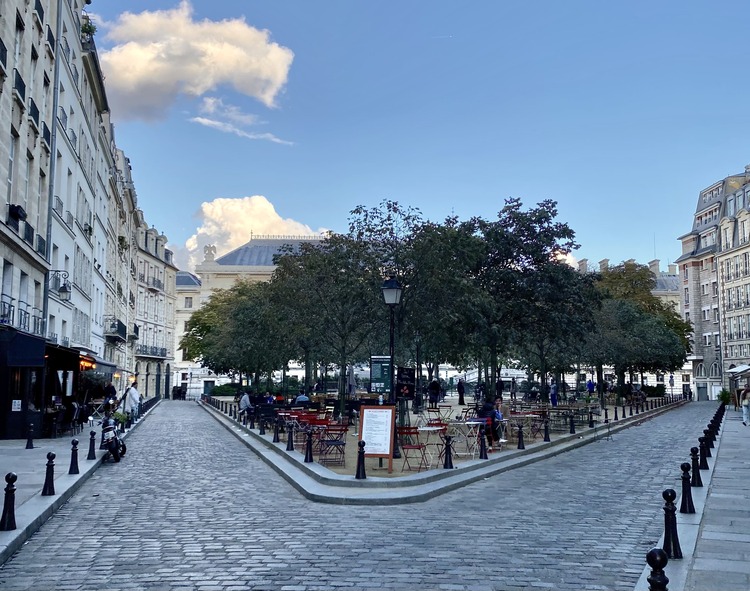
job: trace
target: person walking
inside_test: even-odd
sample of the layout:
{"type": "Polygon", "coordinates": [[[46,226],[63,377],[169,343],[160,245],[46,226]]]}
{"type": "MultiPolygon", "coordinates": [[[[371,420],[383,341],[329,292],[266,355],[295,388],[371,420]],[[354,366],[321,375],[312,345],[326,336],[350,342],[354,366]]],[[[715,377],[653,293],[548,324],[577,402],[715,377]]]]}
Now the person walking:
{"type": "Polygon", "coordinates": [[[495,398],[499,398],[502,403],[503,398],[503,394],[504,388],[503,380],[498,376],[496,381],[495,388],[495,398]]]}
{"type": "Polygon", "coordinates": [[[556,380],[553,379],[551,385],[550,389],[550,393],[551,405],[555,408],[558,404],[558,388],[556,380]]]}
{"type": "Polygon", "coordinates": [[[458,401],[458,405],[462,406],[466,405],[464,397],[465,395],[465,385],[463,379],[460,377],[457,386],[458,397],[459,397],[458,401]]]}
{"type": "Polygon", "coordinates": [[[516,379],[514,376],[511,380],[510,389],[510,397],[512,401],[516,401],[517,389],[516,379]]]}
{"type": "Polygon", "coordinates": [[[750,421],[750,386],[745,386],[741,394],[741,398],[740,402],[742,410],[743,425],[747,426],[750,421]]]}
{"type": "Polygon", "coordinates": [[[440,384],[437,378],[433,378],[428,387],[429,404],[429,408],[437,408],[441,387],[440,389],[440,384]]]}
{"type": "Polygon", "coordinates": [[[132,422],[138,418],[139,407],[140,409],[141,396],[137,388],[137,383],[135,380],[126,391],[124,395],[125,400],[124,407],[125,412],[130,416],[132,422]]]}

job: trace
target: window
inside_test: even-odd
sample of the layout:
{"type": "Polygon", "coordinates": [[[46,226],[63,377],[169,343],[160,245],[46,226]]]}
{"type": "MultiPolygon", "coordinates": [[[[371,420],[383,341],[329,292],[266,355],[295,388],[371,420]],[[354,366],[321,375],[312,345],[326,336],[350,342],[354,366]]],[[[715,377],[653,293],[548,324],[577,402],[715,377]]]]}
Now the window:
{"type": "Polygon", "coordinates": [[[685,304],[689,304],[689,290],[690,289],[686,288],[684,290],[684,300],[685,304]]]}
{"type": "Polygon", "coordinates": [[[710,346],[711,344],[711,335],[709,334],[704,334],[703,337],[703,345],[706,346],[710,346]]]}
{"type": "Polygon", "coordinates": [[[193,305],[193,298],[191,297],[185,297],[185,302],[184,307],[187,309],[192,309],[193,305]]]}
{"type": "Polygon", "coordinates": [[[705,368],[703,363],[699,363],[696,368],[695,373],[697,377],[706,377],[706,375],[705,368]]]}
{"type": "Polygon", "coordinates": [[[690,314],[691,313],[687,312],[685,314],[685,322],[689,323],[690,321],[690,314]]]}
{"type": "Polygon", "coordinates": [[[686,281],[688,278],[688,266],[686,263],[683,267],[683,277],[686,281]]]}
{"type": "Polygon", "coordinates": [[[715,377],[720,377],[720,373],[719,366],[718,362],[714,362],[711,366],[710,371],[710,377],[714,378],[715,377]]]}
{"type": "Polygon", "coordinates": [[[690,375],[688,374],[682,374],[682,382],[685,383],[689,383],[690,381],[690,375]]]}

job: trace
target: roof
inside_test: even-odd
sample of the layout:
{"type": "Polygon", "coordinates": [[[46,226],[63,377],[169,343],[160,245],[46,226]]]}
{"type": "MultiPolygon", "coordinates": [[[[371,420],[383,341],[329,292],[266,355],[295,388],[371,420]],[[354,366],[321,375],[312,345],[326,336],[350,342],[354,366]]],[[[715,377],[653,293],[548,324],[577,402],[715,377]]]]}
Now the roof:
{"type": "Polygon", "coordinates": [[[282,248],[286,245],[290,245],[296,252],[302,243],[319,242],[323,237],[312,235],[308,237],[299,236],[293,237],[263,238],[254,238],[244,245],[215,260],[216,264],[223,265],[265,267],[274,267],[274,257],[282,252],[282,248]]]}
{"type": "Polygon", "coordinates": [[[201,280],[196,276],[186,271],[178,271],[176,274],[176,286],[201,286],[201,280]]]}
{"type": "Polygon", "coordinates": [[[655,277],[656,282],[655,291],[670,291],[679,293],[680,285],[680,280],[678,275],[665,273],[658,273],[655,277]]]}

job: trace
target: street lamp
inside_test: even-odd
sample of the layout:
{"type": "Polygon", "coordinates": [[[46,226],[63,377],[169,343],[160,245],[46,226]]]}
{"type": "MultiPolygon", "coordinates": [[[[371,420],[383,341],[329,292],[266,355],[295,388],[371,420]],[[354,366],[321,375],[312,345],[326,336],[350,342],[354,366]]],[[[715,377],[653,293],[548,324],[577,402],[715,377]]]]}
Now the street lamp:
{"type": "Polygon", "coordinates": [[[49,281],[51,288],[54,284],[58,298],[64,302],[70,301],[72,292],[71,287],[67,280],[69,277],[69,273],[64,270],[50,270],[49,281]]]}
{"type": "MultiPolygon", "coordinates": [[[[400,302],[402,291],[402,287],[395,278],[392,276],[383,283],[382,288],[383,297],[390,310],[390,328],[389,351],[389,364],[390,382],[389,403],[394,404],[394,411],[396,402],[395,390],[394,367],[395,348],[394,345],[394,312],[395,308],[400,302]]],[[[397,459],[401,457],[398,445],[398,440],[396,430],[394,430],[393,457],[397,459]]]]}

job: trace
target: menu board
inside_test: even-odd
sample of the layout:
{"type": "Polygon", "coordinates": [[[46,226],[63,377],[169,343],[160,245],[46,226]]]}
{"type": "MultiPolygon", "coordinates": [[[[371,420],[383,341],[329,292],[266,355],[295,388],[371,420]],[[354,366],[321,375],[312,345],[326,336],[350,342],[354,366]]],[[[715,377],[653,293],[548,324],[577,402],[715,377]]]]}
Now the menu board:
{"type": "Polygon", "coordinates": [[[393,434],[395,426],[395,406],[361,406],[360,411],[360,428],[359,439],[365,442],[365,457],[391,457],[393,452],[393,434]]]}

